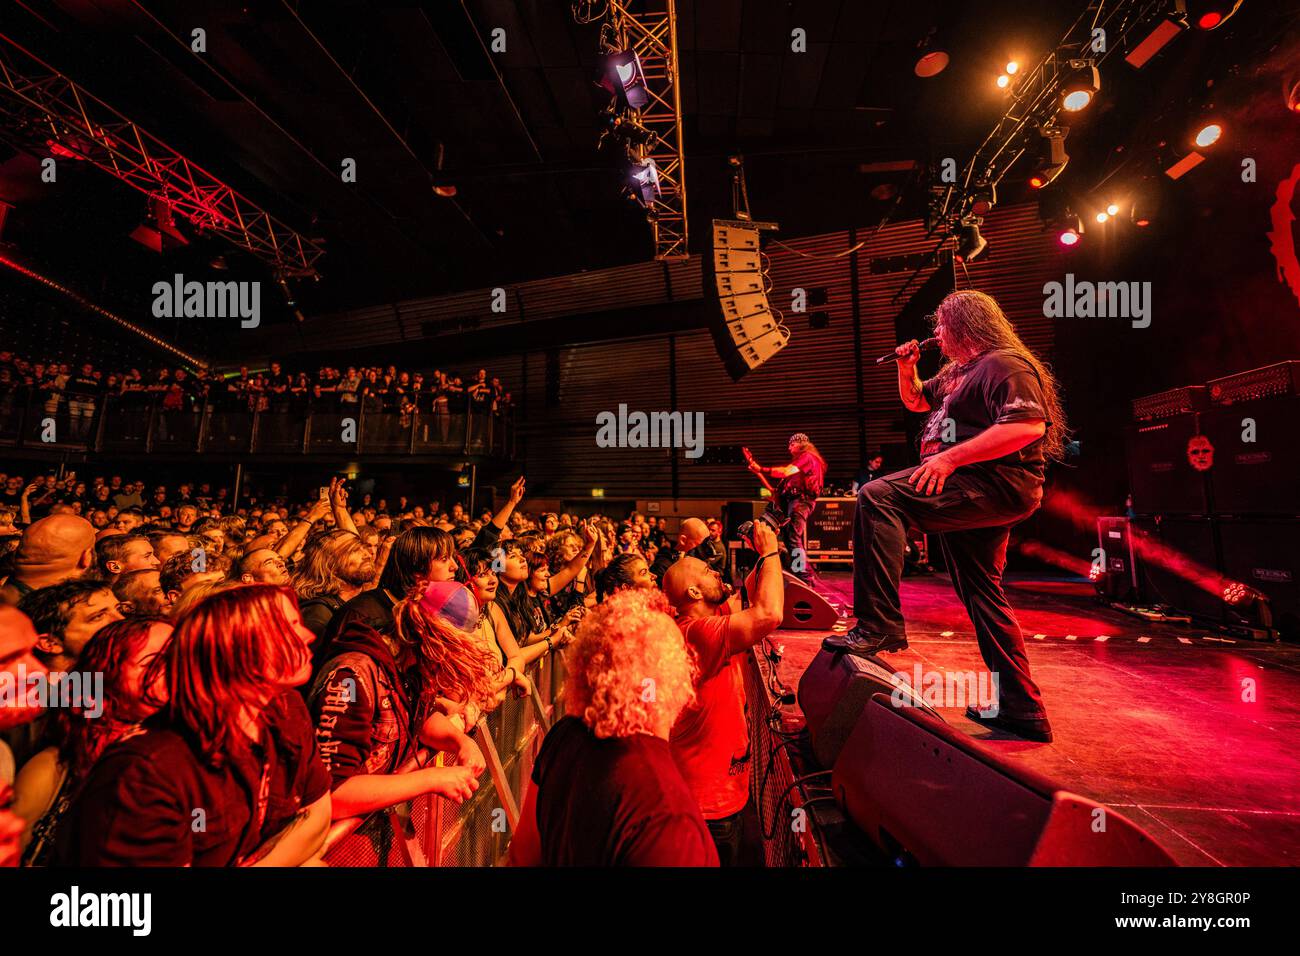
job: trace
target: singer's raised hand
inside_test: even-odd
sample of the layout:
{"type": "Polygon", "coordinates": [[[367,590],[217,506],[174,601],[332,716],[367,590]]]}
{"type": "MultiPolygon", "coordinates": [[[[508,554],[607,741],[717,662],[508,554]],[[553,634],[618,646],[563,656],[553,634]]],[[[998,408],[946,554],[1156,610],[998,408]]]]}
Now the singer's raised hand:
{"type": "Polygon", "coordinates": [[[897,347],[895,353],[898,357],[899,365],[905,368],[912,368],[916,366],[919,361],[920,355],[920,345],[918,341],[914,339],[897,347]]]}

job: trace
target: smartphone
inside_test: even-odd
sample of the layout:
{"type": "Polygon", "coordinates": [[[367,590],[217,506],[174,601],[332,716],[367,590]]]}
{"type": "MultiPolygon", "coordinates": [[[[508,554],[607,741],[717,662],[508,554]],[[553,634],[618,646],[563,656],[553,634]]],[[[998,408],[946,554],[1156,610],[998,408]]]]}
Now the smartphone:
{"type": "Polygon", "coordinates": [[[320,500],[328,500],[329,496],[329,488],[322,485],[319,489],[319,496],[320,500]]]}

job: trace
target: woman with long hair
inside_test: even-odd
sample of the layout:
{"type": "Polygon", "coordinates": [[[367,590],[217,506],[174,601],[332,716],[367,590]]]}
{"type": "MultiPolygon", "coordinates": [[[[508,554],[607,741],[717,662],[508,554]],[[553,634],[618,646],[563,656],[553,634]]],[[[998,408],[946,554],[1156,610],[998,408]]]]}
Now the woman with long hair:
{"type": "Polygon", "coordinates": [[[480,609],[478,619],[471,632],[483,650],[494,657],[508,671],[512,669],[525,682],[523,675],[525,668],[534,661],[553,652],[571,637],[567,630],[558,631],[555,637],[546,636],[542,641],[526,646],[520,645],[502,608],[495,599],[500,584],[494,554],[483,549],[472,549],[461,556],[462,563],[456,579],[469,588],[480,609]]]}
{"type": "Polygon", "coordinates": [[[309,678],[311,632],[302,624],[292,590],[272,585],[250,585],[212,595],[179,620],[166,648],[146,671],[145,684],[151,686],[154,672],[164,675],[166,701],[141,734],[119,742],[97,761],[59,828],[58,858],[73,865],[295,866],[314,861],[322,848],[330,818],[329,779],[316,749],[314,727],[296,688],[309,678]]]}
{"type": "Polygon", "coordinates": [[[998,679],[999,697],[996,715],[968,707],[967,717],[1034,741],[1051,742],[1052,734],[1038,687],[1032,679],[1022,633],[1001,585],[1010,529],[1040,507],[1047,462],[1063,454],[1066,426],[1055,381],[1048,367],[1024,345],[999,305],[985,293],[971,290],[949,294],[935,312],[935,332],[946,360],[936,376],[923,383],[916,371],[921,349],[915,339],[896,348],[900,399],[909,411],[930,413],[921,436],[921,465],[875,479],[860,488],[854,534],[854,608],[858,623],[844,635],[827,638],[826,646],[867,656],[908,646],[899,595],[907,526],[914,526],[937,537],[954,587],[972,622],[985,664],[998,679]]]}
{"type": "Polygon", "coordinates": [[[77,663],[79,675],[102,675],[103,685],[95,688],[82,688],[81,699],[57,715],[59,745],[39,752],[26,763],[15,781],[14,811],[30,823],[23,837],[23,865],[38,866],[47,863],[61,817],[100,756],[113,744],[142,732],[141,723],[158,709],[165,690],[160,680],[149,682],[144,678],[156,656],[166,647],[173,627],[162,616],[139,616],[113,622],[97,632],[84,646],[77,663]]]}
{"type": "Polygon", "coordinates": [[[455,629],[462,617],[477,616],[477,606],[462,586],[453,582],[430,582],[415,587],[396,606],[393,632],[384,634],[356,620],[349,624],[332,645],[331,656],[316,676],[309,695],[320,753],[331,778],[333,818],[338,819],[367,814],[426,793],[436,793],[458,803],[472,795],[485,762],[476,744],[445,714],[417,715],[423,674],[438,673],[448,694],[454,686],[485,694],[492,668],[472,641],[455,629]],[[454,758],[458,766],[426,766],[411,770],[404,767],[417,752],[415,728],[419,741],[454,758]]]}

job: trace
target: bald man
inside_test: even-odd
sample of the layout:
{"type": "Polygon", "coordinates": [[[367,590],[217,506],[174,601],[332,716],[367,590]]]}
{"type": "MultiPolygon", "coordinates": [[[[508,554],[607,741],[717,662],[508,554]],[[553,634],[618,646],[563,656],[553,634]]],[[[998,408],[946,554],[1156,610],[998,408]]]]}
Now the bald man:
{"type": "Polygon", "coordinates": [[[61,514],[48,516],[33,523],[24,531],[14,559],[14,570],[0,590],[0,604],[16,605],[21,598],[32,591],[79,577],[94,567],[96,531],[90,522],[78,516],[61,514]]]}
{"type": "Polygon", "coordinates": [[[733,595],[719,572],[697,558],[686,555],[665,573],[663,588],[677,615],[677,622],[697,658],[696,701],[681,712],[669,738],[673,756],[694,795],[712,835],[723,866],[762,866],[763,858],[760,824],[749,794],[749,738],[746,719],[742,655],[774,631],[782,623],[784,588],[777,535],[767,523],[755,522],[754,541],[760,558],[745,586],[753,605],[743,609],[739,595],[733,595]]]}
{"type": "MultiPolygon", "coordinates": [[[[690,555],[698,558],[713,566],[711,550],[702,548],[709,536],[708,525],[701,519],[689,516],[681,522],[678,533],[672,546],[661,548],[657,553],[650,569],[656,580],[662,585],[666,571],[685,556],[690,555]]],[[[721,571],[721,566],[715,566],[715,570],[721,571]]]]}

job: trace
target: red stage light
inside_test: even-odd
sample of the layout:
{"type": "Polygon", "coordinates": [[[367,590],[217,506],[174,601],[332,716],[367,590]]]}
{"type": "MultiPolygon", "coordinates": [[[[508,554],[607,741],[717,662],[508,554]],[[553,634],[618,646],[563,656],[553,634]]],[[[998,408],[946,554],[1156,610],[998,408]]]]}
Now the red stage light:
{"type": "Polygon", "coordinates": [[[942,51],[930,51],[921,56],[917,61],[914,68],[915,74],[919,77],[927,78],[935,76],[942,72],[949,65],[949,53],[942,51]]]}
{"type": "Polygon", "coordinates": [[[1079,234],[1075,230],[1071,228],[1060,233],[1057,240],[1063,245],[1068,247],[1077,244],[1080,238],[1079,234]]]}
{"type": "Polygon", "coordinates": [[[1038,189],[1045,185],[1045,178],[1036,175],[1029,178],[1029,185],[1033,188],[1038,189]]]}
{"type": "Polygon", "coordinates": [[[1203,30],[1211,30],[1223,20],[1222,14],[1216,11],[1212,11],[1204,14],[1197,20],[1197,27],[1203,30]]]}

